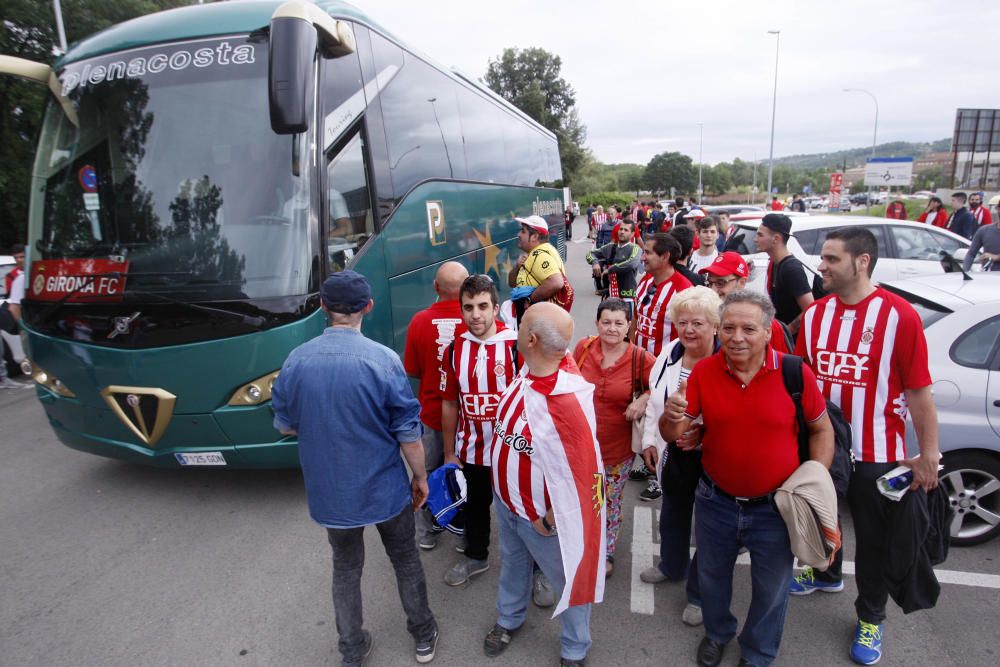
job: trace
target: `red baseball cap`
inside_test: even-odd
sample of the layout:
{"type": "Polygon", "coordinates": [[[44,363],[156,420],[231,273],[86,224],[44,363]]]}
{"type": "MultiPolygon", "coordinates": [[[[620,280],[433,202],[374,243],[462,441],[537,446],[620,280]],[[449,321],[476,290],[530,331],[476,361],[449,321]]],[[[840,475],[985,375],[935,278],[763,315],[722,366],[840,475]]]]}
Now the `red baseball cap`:
{"type": "Polygon", "coordinates": [[[709,273],[719,276],[735,275],[741,278],[745,278],[749,277],[749,269],[747,263],[739,253],[730,251],[719,254],[716,258],[713,263],[704,268],[699,271],[700,274],[709,273]]]}

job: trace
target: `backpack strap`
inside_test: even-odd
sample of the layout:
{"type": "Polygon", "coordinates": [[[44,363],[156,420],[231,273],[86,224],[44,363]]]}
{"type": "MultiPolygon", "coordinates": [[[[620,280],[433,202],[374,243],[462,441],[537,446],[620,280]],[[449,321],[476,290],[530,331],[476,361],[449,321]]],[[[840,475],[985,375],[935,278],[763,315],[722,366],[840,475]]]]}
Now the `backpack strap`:
{"type": "Polygon", "coordinates": [[[510,349],[512,365],[515,376],[520,370],[519,356],[518,352],[517,341],[515,338],[513,345],[508,349],[510,349]]]}
{"type": "Polygon", "coordinates": [[[796,420],[799,431],[799,460],[804,461],[810,458],[808,448],[808,438],[803,436],[808,432],[802,402],[802,393],[804,388],[803,371],[803,358],[794,355],[786,354],[782,356],[781,365],[782,378],[786,389],[794,404],[796,413],[796,420]]]}

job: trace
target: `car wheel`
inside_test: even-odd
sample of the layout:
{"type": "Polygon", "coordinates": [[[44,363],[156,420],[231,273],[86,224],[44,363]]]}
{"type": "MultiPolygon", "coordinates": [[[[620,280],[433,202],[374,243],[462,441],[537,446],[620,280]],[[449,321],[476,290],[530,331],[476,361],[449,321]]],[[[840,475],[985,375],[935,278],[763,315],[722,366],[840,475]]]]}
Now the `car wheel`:
{"type": "Polygon", "coordinates": [[[1000,530],[1000,461],[986,453],[960,452],[952,454],[946,454],[943,458],[944,468],[940,476],[942,487],[947,492],[951,508],[955,512],[950,531],[952,545],[967,546],[983,543],[994,537],[1000,530]]]}

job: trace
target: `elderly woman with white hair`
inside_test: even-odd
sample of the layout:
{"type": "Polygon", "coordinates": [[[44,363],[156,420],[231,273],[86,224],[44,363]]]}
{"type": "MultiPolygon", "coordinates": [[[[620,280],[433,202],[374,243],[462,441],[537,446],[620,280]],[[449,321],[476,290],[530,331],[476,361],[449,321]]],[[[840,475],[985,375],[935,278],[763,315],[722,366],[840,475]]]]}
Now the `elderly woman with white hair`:
{"type": "MultiPolygon", "coordinates": [[[[697,560],[690,557],[691,530],[695,488],[701,475],[701,452],[697,449],[685,451],[672,442],[667,444],[660,435],[657,425],[667,396],[677,390],[681,383],[688,378],[695,365],[718,350],[717,335],[721,300],[715,292],[707,287],[697,286],[678,293],[669,303],[670,318],[679,336],[663,349],[652,368],[649,380],[651,395],[646,405],[643,440],[643,457],[651,470],[657,470],[663,492],[659,524],[660,536],[660,563],[643,571],[640,575],[641,581],[654,584],[666,581],[687,581],[687,604],[682,615],[683,623],[696,626],[701,623],[700,597],[698,587],[697,560]]],[[[694,428],[681,438],[681,442],[696,441],[700,436],[700,428],[694,428]]]]}

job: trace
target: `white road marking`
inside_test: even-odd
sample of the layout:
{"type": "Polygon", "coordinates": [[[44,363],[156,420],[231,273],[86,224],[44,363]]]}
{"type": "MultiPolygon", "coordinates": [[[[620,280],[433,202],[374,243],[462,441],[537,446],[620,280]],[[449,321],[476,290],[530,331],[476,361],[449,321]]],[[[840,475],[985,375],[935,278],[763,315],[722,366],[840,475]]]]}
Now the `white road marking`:
{"type": "Polygon", "coordinates": [[[659,556],[659,546],[654,541],[653,535],[652,508],[648,507],[635,506],[633,517],[633,526],[630,609],[634,613],[650,615],[654,614],[654,586],[640,581],[640,573],[646,568],[654,565],[654,556],[659,556]]]}
{"type": "MultiPolygon", "coordinates": [[[[655,609],[654,596],[655,586],[641,581],[639,576],[643,569],[654,565],[659,554],[658,536],[658,530],[654,532],[654,526],[658,526],[659,518],[659,511],[647,506],[634,506],[633,521],[631,591],[630,609],[634,613],[652,615],[655,609]]],[[[1000,589],[1000,575],[940,569],[934,569],[939,583],[993,589],[1000,589]]],[[[842,570],[845,575],[855,575],[855,562],[844,560],[842,570]]],[[[750,565],[749,554],[745,553],[738,556],[736,561],[737,565],[750,565]]],[[[691,554],[696,550],[692,546],[691,554]]]]}

